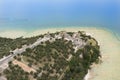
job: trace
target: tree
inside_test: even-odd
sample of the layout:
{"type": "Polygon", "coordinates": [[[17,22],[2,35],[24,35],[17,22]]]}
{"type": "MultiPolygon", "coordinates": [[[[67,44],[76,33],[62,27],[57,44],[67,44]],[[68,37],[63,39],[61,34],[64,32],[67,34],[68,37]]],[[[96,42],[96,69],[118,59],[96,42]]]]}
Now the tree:
{"type": "Polygon", "coordinates": [[[32,51],[32,49],[31,48],[28,48],[27,47],[26,52],[31,53],[32,51]]]}

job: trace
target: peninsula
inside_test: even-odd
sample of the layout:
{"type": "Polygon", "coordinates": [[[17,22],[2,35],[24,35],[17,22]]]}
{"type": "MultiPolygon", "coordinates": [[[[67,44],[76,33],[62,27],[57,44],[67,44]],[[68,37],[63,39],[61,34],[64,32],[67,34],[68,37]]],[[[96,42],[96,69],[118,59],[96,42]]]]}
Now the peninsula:
{"type": "Polygon", "coordinates": [[[9,38],[5,38],[1,37],[0,40],[0,75],[1,77],[0,78],[4,80],[83,80],[89,69],[91,69],[90,65],[91,66],[94,63],[99,63],[101,55],[100,52],[100,47],[98,44],[98,43],[92,36],[88,35],[83,31],[73,32],[59,31],[59,32],[42,34],[40,35],[28,38],[18,37],[20,38],[13,39],[9,38]]]}

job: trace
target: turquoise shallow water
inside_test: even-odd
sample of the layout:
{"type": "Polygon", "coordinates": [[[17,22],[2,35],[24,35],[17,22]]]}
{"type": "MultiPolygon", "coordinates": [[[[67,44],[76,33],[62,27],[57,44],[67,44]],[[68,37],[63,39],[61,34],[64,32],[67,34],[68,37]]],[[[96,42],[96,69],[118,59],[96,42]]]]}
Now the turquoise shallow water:
{"type": "Polygon", "coordinates": [[[0,3],[0,31],[9,30],[17,30],[15,29],[21,30],[25,30],[30,31],[40,29],[53,28],[60,27],[81,26],[98,27],[107,28],[116,33],[120,35],[120,31],[119,33],[120,27],[120,22],[119,24],[120,18],[120,8],[118,0],[104,0],[106,1],[100,0],[96,0],[98,1],[92,0],[93,1],[85,0],[51,0],[53,1],[45,0],[23,0],[19,1],[13,0],[1,0],[0,3]]]}
{"type": "Polygon", "coordinates": [[[93,0],[92,1],[86,0],[56,0],[58,1],[52,0],[53,1],[45,0],[46,1],[38,0],[23,0],[19,1],[13,0],[1,0],[0,3],[0,32],[2,32],[12,30],[24,30],[30,32],[40,29],[49,29],[53,28],[70,27],[78,27],[82,26],[103,28],[109,29],[114,35],[115,37],[116,35],[119,40],[120,32],[120,8],[119,4],[120,4],[117,0],[108,0],[104,1],[100,0],[95,1],[93,0]]]}

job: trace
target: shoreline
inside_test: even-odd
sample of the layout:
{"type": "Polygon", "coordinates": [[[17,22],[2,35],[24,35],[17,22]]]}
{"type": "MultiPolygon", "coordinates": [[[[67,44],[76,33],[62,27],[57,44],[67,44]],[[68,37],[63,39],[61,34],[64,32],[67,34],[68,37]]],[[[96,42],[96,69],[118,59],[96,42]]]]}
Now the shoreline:
{"type": "Polygon", "coordinates": [[[7,30],[5,31],[0,32],[0,37],[6,38],[10,38],[14,39],[25,35],[26,34],[28,33],[22,30],[7,30]]]}
{"type": "MultiPolygon", "coordinates": [[[[57,31],[65,31],[76,32],[80,30],[81,31],[85,31],[86,33],[86,34],[90,35],[95,38],[98,42],[101,48],[99,49],[101,49],[102,59],[103,63],[97,65],[93,65],[91,70],[89,72],[91,73],[88,73],[87,78],[84,80],[120,80],[119,76],[120,76],[119,72],[120,70],[120,64],[117,64],[120,62],[119,58],[120,54],[119,55],[120,49],[120,43],[118,39],[116,38],[115,34],[114,34],[110,31],[106,29],[102,28],[88,27],[84,27],[76,28],[78,27],[73,28],[75,27],[72,27],[68,28],[57,28],[47,29],[37,30],[32,32],[28,32],[22,31],[24,32],[16,31],[18,33],[15,34],[15,32],[13,34],[11,30],[11,32],[6,32],[5,34],[9,33],[9,35],[7,35],[3,37],[9,36],[7,37],[11,37],[10,35],[11,35],[10,33],[12,33],[13,36],[14,34],[16,35],[13,37],[12,35],[12,39],[13,38],[24,36],[25,37],[31,37],[36,36],[42,34],[44,34],[48,32],[53,33],[57,31]],[[16,36],[17,34],[20,36],[16,36]],[[21,34],[23,35],[20,35],[21,34]]],[[[0,35],[1,37],[1,32],[0,35]]]]}

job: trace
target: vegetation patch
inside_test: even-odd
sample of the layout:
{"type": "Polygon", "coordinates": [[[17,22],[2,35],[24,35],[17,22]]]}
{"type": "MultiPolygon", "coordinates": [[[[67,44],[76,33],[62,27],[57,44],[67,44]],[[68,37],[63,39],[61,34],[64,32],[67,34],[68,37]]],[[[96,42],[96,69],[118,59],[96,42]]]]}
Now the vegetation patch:
{"type": "MultiPolygon", "coordinates": [[[[28,48],[22,53],[15,56],[13,61],[9,62],[9,66],[4,72],[2,75],[6,76],[7,80],[47,80],[83,80],[83,79],[87,73],[88,70],[92,64],[93,63],[98,63],[100,59],[101,55],[100,54],[100,48],[96,40],[90,36],[87,36],[84,32],[84,35],[82,31],[80,31],[76,33],[72,32],[63,32],[51,33],[43,35],[41,38],[48,37],[50,37],[49,40],[44,41],[42,42],[38,45],[33,48],[28,48]]],[[[26,43],[24,44],[32,44],[36,39],[37,41],[38,37],[33,37],[29,43],[29,41],[26,43]]],[[[11,38],[10,41],[12,42],[11,38]]]]}

